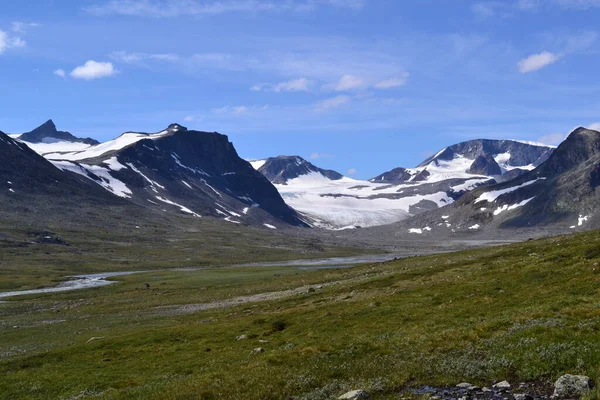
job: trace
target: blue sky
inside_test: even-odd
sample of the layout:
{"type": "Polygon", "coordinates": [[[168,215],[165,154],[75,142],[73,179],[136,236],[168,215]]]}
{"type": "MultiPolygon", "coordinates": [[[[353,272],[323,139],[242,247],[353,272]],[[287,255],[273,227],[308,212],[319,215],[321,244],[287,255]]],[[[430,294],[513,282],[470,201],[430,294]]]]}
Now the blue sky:
{"type": "Polygon", "coordinates": [[[27,131],[52,117],[60,129],[106,141],[127,130],[156,131],[175,121],[191,128],[226,133],[244,158],[299,154],[318,165],[360,178],[369,178],[397,166],[412,166],[447,145],[474,138],[510,138],[557,143],[576,125],[597,127],[600,120],[600,39],[596,28],[600,15],[600,0],[503,0],[499,1],[385,0],[33,0],[29,2],[4,2],[0,7],[0,130],[11,133],[27,131]]]}

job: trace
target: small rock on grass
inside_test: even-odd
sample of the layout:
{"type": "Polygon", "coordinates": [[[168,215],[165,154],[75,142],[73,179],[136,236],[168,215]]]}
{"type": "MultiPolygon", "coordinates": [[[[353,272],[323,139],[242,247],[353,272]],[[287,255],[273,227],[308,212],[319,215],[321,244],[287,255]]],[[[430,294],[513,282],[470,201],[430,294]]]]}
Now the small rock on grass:
{"type": "Polygon", "coordinates": [[[259,348],[256,348],[252,351],[255,353],[264,353],[265,351],[265,349],[261,347],[257,347],[259,348]]]}
{"type": "Polygon", "coordinates": [[[363,399],[367,400],[371,398],[369,394],[368,393],[364,391],[359,389],[360,390],[356,390],[348,392],[339,397],[338,396],[338,400],[356,400],[363,399]]]}
{"type": "Polygon", "coordinates": [[[249,337],[246,335],[239,335],[241,336],[237,336],[236,339],[238,341],[247,339],[249,337]]]}
{"type": "Polygon", "coordinates": [[[465,389],[469,391],[473,391],[481,389],[480,388],[467,382],[459,383],[459,384],[455,386],[461,389],[465,389]]]}
{"type": "Polygon", "coordinates": [[[581,375],[572,375],[568,374],[560,377],[555,383],[555,390],[552,398],[578,398],[593,387],[593,382],[589,377],[581,375]]]}
{"type": "Polygon", "coordinates": [[[507,381],[502,381],[493,385],[493,387],[494,389],[507,390],[511,388],[511,386],[509,382],[507,381]]]}

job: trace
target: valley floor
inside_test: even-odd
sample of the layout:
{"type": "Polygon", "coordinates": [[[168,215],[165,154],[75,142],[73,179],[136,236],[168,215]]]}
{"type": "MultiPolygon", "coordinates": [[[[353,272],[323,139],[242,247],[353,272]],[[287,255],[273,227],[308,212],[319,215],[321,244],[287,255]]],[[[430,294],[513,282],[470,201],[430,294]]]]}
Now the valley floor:
{"type": "Polygon", "coordinates": [[[464,381],[484,386],[498,380],[533,382],[542,388],[564,373],[581,373],[597,379],[600,360],[600,312],[598,300],[600,277],[600,232],[590,232],[510,245],[403,259],[345,269],[307,270],[291,267],[208,267],[197,270],[160,270],[114,278],[120,283],[95,289],[14,298],[0,304],[0,393],[6,399],[124,399],[330,399],[357,388],[367,390],[377,399],[391,399],[407,396],[407,387],[455,385],[464,381]]]}

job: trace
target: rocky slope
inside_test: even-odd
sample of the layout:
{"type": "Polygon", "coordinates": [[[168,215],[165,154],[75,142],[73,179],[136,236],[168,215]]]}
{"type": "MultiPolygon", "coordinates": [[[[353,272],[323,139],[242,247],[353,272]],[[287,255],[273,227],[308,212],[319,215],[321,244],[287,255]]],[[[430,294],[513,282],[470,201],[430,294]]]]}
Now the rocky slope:
{"type": "Polygon", "coordinates": [[[492,235],[519,230],[539,229],[559,232],[600,227],[600,132],[578,127],[545,161],[534,169],[525,173],[513,180],[476,189],[466,194],[452,205],[420,215],[385,229],[394,231],[398,235],[414,234],[437,237],[466,234],[485,233],[492,235]]]}
{"type": "Polygon", "coordinates": [[[236,224],[249,224],[272,228],[282,224],[305,226],[300,215],[286,205],[273,185],[239,156],[226,136],[213,132],[202,132],[190,130],[178,124],[172,124],[168,128],[156,133],[127,132],[111,141],[72,151],[59,150],[44,154],[54,165],[64,171],[81,175],[117,196],[158,212],[169,211],[179,212],[196,217],[211,216],[236,224]]]}

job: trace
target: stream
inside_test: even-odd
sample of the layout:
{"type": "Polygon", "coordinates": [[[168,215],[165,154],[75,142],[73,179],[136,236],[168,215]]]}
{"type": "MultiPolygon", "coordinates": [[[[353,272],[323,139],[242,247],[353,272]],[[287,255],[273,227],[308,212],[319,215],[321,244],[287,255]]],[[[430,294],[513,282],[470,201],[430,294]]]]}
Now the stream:
{"type": "MultiPolygon", "coordinates": [[[[151,271],[123,271],[119,272],[111,272],[81,275],[68,276],[69,280],[61,283],[57,286],[37,289],[4,292],[0,292],[0,299],[22,295],[40,294],[62,292],[78,290],[99,287],[117,283],[117,281],[108,280],[108,278],[129,275],[137,273],[149,272],[151,271]]],[[[386,261],[394,258],[394,255],[387,254],[385,255],[373,255],[331,258],[310,260],[300,260],[243,264],[235,265],[235,267],[267,266],[287,266],[297,268],[303,270],[334,269],[351,268],[357,264],[386,261]]],[[[188,268],[184,270],[198,270],[194,268],[188,268]]]]}

